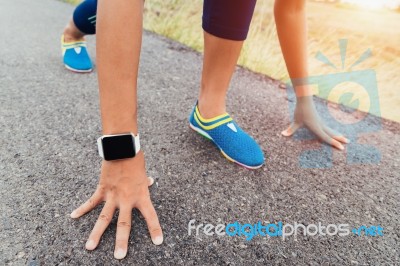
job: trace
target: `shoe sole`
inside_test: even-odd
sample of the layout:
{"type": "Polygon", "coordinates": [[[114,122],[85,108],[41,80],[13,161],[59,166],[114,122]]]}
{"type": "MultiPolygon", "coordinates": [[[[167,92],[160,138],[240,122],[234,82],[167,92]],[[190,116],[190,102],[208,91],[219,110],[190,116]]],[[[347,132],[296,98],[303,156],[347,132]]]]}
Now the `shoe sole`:
{"type": "Polygon", "coordinates": [[[247,169],[253,170],[258,169],[264,165],[262,164],[258,166],[249,166],[239,162],[233,159],[226,154],[213,140],[210,135],[203,130],[193,125],[189,121],[189,127],[196,132],[207,139],[213,142],[218,148],[222,154],[226,159],[239,165],[247,169]]]}
{"type": "Polygon", "coordinates": [[[67,65],[64,64],[65,68],[73,72],[78,73],[88,73],[92,72],[93,69],[84,70],[80,70],[72,68],[67,65]]]}

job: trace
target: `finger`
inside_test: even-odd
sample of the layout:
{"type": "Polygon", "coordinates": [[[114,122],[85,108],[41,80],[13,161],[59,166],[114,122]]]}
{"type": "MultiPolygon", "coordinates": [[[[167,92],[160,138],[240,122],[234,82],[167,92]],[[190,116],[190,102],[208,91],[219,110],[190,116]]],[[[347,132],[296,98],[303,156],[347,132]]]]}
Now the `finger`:
{"type": "Polygon", "coordinates": [[[100,193],[96,191],[85,203],[84,203],[79,207],[73,211],[70,215],[71,218],[78,218],[94,209],[98,204],[102,202],[102,197],[100,193]]]}
{"type": "Polygon", "coordinates": [[[287,137],[292,136],[301,126],[302,125],[296,122],[295,122],[293,123],[285,130],[281,132],[281,134],[287,137]]]}
{"type": "Polygon", "coordinates": [[[324,131],[330,136],[336,140],[342,143],[350,143],[350,140],[343,136],[342,134],[338,133],[332,129],[327,126],[324,125],[323,128],[324,131]]]}
{"type": "Polygon", "coordinates": [[[126,256],[128,248],[128,242],[131,228],[132,218],[132,210],[131,208],[121,207],[120,209],[117,226],[116,238],[114,256],[117,259],[122,259],[126,256]]]}
{"type": "Polygon", "coordinates": [[[328,134],[324,132],[320,126],[316,126],[310,125],[309,128],[313,133],[317,135],[321,140],[340,150],[344,150],[344,146],[339,142],[328,135],[328,134]]]}
{"type": "Polygon", "coordinates": [[[91,250],[95,249],[97,246],[99,242],[101,237],[106,229],[110,223],[113,216],[116,208],[114,204],[110,203],[110,201],[107,201],[101,212],[99,217],[90,235],[86,244],[86,249],[91,250]]]}
{"type": "Polygon", "coordinates": [[[148,177],[148,180],[149,184],[148,185],[149,187],[153,185],[154,183],[154,179],[152,177],[148,177]]]}
{"type": "Polygon", "coordinates": [[[149,199],[143,204],[144,205],[139,207],[139,210],[145,219],[148,227],[153,244],[158,245],[162,244],[163,240],[163,235],[161,227],[156,212],[152,203],[150,199],[149,199]]]}

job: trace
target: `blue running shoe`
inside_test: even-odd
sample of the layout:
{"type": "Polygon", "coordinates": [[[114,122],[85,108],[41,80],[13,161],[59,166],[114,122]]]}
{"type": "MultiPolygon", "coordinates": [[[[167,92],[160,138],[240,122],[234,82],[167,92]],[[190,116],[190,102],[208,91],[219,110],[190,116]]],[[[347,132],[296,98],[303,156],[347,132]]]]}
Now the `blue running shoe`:
{"type": "Polygon", "coordinates": [[[201,116],[197,104],[196,104],[189,118],[190,127],[195,131],[213,142],[220,150],[223,155],[229,160],[249,169],[255,169],[259,168],[263,165],[265,160],[264,155],[260,147],[255,140],[240,128],[227,113],[221,115],[211,119],[206,119],[201,116]]]}
{"type": "Polygon", "coordinates": [[[64,42],[64,34],[61,38],[62,53],[63,57],[63,62],[66,68],[72,71],[81,73],[92,72],[93,66],[90,58],[86,48],[86,41],[68,42],[64,42]]]}

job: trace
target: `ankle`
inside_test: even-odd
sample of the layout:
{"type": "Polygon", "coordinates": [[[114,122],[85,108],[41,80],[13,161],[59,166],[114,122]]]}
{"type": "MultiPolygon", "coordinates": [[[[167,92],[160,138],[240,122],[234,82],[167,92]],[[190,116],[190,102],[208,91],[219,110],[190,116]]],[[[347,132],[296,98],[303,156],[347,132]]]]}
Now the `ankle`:
{"type": "Polygon", "coordinates": [[[64,41],[67,42],[81,41],[85,40],[84,36],[86,36],[78,30],[73,24],[72,26],[70,22],[64,29],[63,33],[64,37],[64,41]]]}
{"type": "Polygon", "coordinates": [[[201,99],[199,99],[198,104],[198,106],[201,116],[206,119],[210,119],[225,113],[226,111],[225,105],[225,101],[208,101],[201,99]]]}

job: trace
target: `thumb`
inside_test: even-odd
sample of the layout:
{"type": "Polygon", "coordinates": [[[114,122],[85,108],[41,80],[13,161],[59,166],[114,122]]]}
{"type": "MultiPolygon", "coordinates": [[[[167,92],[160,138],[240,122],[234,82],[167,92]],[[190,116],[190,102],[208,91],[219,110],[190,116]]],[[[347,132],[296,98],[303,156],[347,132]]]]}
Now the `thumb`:
{"type": "Polygon", "coordinates": [[[287,129],[281,132],[282,135],[288,137],[293,135],[301,126],[302,125],[296,122],[293,122],[287,129]]]}

